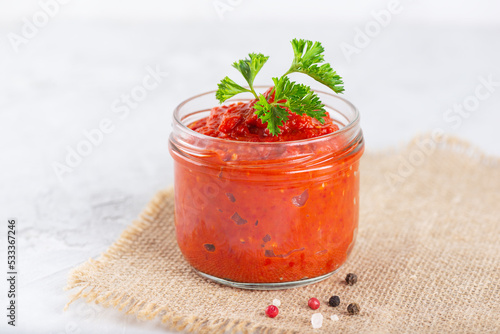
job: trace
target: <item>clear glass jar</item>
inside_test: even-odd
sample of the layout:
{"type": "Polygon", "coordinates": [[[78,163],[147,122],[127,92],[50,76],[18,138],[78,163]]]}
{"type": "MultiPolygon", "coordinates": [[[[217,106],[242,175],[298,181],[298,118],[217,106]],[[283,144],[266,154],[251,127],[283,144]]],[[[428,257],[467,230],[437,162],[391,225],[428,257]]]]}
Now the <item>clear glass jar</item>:
{"type": "MultiPolygon", "coordinates": [[[[359,210],[359,160],[365,148],[357,109],[348,101],[334,94],[316,91],[331,116],[340,127],[339,131],[312,139],[284,142],[251,142],[233,141],[207,136],[191,130],[188,125],[209,115],[211,108],[218,105],[214,92],[204,93],[182,102],[174,111],[173,131],[169,141],[170,153],[174,159],[175,181],[175,223],[178,244],[185,258],[199,274],[220,283],[241,288],[258,289],[279,289],[306,285],[327,278],[340,268],[350,254],[356,239],[359,210]]],[[[241,97],[226,102],[248,101],[252,96],[241,97]]]]}

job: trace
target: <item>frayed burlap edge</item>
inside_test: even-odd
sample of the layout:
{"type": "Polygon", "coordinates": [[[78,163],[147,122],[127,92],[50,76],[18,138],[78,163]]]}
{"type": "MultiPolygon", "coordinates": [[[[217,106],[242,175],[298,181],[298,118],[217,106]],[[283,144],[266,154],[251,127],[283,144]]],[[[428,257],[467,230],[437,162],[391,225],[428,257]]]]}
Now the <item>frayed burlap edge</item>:
{"type": "MultiPolygon", "coordinates": [[[[261,325],[251,321],[213,319],[194,316],[179,316],[167,307],[156,304],[138,300],[128,293],[115,291],[106,291],[84,279],[88,277],[84,274],[90,270],[95,271],[105,267],[107,263],[118,257],[141,233],[144,229],[150,226],[162,208],[166,200],[173,198],[173,188],[159,191],[140,215],[130,226],[126,228],[117,241],[110,246],[108,250],[96,260],[90,259],[70,272],[67,285],[63,290],[71,290],[79,288],[78,292],[74,294],[64,308],[65,311],[76,299],[82,299],[86,302],[99,304],[106,308],[113,307],[128,315],[135,314],[138,319],[145,320],[151,320],[160,317],[162,323],[173,329],[190,333],[252,333],[256,332],[270,334],[281,334],[296,333],[296,331],[285,330],[261,325]]],[[[500,165],[500,158],[486,154],[475,145],[457,137],[444,135],[437,137],[427,134],[421,134],[414,137],[405,148],[392,149],[376,152],[375,154],[409,153],[415,150],[421,150],[420,144],[427,139],[433,142],[433,151],[446,151],[467,157],[469,161],[491,167],[496,167],[500,165]]]]}

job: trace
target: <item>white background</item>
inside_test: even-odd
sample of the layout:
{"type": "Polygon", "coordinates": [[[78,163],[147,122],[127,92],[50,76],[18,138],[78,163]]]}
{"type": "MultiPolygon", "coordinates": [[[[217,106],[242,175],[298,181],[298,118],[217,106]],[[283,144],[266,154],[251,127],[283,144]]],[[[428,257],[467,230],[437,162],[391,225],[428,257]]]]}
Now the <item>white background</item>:
{"type": "MultiPolygon", "coordinates": [[[[68,1],[33,34],[17,47],[11,42],[13,34],[22,36],[27,21],[32,22],[41,10],[39,1],[0,1],[0,192],[0,272],[5,272],[7,217],[18,218],[19,240],[18,333],[116,333],[161,332],[161,326],[156,323],[140,323],[133,317],[77,302],[66,312],[61,311],[71,294],[62,290],[70,269],[89,258],[98,256],[139,213],[156,191],[172,184],[172,167],[167,145],[173,108],[185,98],[216,88],[217,82],[227,74],[239,81],[239,75],[229,64],[251,52],[262,52],[271,57],[256,82],[269,85],[270,76],[278,76],[288,68],[292,52],[288,41],[295,37],[322,41],[326,49],[326,58],[345,79],[346,95],[360,110],[368,151],[401,145],[419,133],[440,129],[470,141],[489,154],[500,155],[500,86],[469,113],[451,122],[444,118],[450,108],[473,98],[481,77],[500,82],[500,2],[487,1],[400,0],[398,13],[391,16],[386,26],[373,33],[367,46],[359,47],[359,53],[346,57],[341,45],[355,45],[356,36],[375,22],[373,13],[388,8],[390,1],[256,1],[244,0],[202,1],[118,1],[68,1]],[[146,67],[159,68],[168,74],[161,84],[123,118],[113,112],[112,103],[139,85],[147,74],[146,67]],[[64,163],[69,151],[86,140],[84,133],[95,129],[104,118],[110,119],[114,126],[79,164],[60,177],[54,170],[54,162],[64,163]],[[215,5],[226,4],[225,9],[217,11],[215,5]]],[[[5,281],[0,274],[0,310],[7,304],[5,281]]],[[[8,328],[2,310],[0,332],[15,332],[8,328]]]]}

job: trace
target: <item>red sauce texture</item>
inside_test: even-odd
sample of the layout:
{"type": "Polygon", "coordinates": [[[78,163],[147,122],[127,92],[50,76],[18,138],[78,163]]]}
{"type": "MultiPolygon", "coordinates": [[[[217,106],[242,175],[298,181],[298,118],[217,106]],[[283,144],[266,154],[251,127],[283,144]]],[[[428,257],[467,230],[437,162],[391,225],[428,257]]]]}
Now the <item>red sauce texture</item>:
{"type": "MultiPolygon", "coordinates": [[[[255,113],[253,106],[258,100],[255,99],[245,103],[240,102],[227,105],[219,106],[213,108],[208,118],[203,119],[190,125],[190,128],[198,132],[212,137],[216,137],[231,140],[255,142],[265,142],[288,141],[307,139],[317,137],[337,131],[339,128],[328,115],[324,119],[323,125],[317,120],[306,115],[301,116],[291,112],[288,121],[282,126],[280,134],[276,136],[271,135],[267,129],[267,125],[262,122],[255,113]]],[[[273,96],[269,97],[270,89],[263,94],[267,97],[269,102],[274,102],[273,96]]]]}

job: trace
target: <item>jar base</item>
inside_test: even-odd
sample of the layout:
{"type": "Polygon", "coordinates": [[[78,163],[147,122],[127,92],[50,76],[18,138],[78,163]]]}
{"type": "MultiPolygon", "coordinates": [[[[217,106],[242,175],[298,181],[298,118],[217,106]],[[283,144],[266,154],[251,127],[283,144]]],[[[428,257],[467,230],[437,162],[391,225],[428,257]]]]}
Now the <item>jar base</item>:
{"type": "Polygon", "coordinates": [[[238,282],[222,279],[202,272],[192,268],[197,274],[205,278],[220,284],[236,288],[252,290],[280,290],[293,288],[300,287],[312,284],[317,283],[328,278],[337,272],[342,268],[342,264],[340,267],[333,271],[324,275],[312,278],[304,279],[296,281],[289,282],[267,283],[248,283],[238,282]]]}

